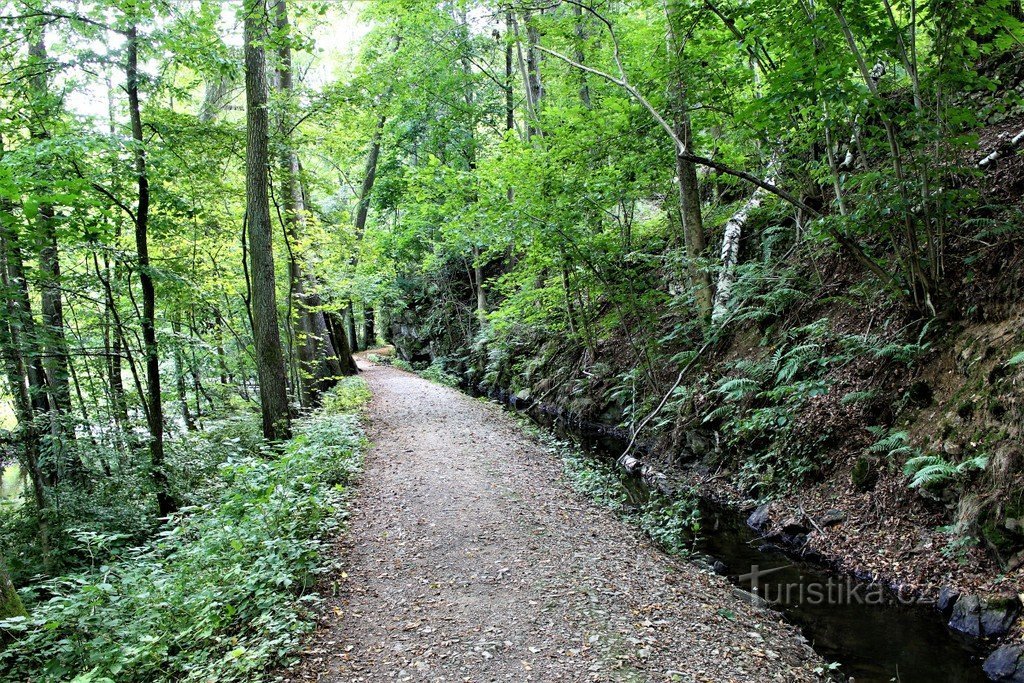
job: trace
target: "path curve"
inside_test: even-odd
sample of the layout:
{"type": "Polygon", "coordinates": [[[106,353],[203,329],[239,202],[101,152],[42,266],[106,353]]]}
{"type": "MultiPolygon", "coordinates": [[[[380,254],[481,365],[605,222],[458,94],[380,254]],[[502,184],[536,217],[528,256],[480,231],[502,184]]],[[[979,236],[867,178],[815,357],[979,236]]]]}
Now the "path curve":
{"type": "Polygon", "coordinates": [[[344,571],[336,577],[339,588],[302,662],[289,675],[293,681],[420,681],[443,682],[528,681],[569,683],[579,681],[813,681],[818,659],[775,614],[754,608],[734,597],[726,580],[669,558],[622,521],[573,492],[561,478],[561,464],[496,405],[484,402],[400,370],[359,362],[374,395],[369,408],[371,447],[341,550],[344,571]]]}

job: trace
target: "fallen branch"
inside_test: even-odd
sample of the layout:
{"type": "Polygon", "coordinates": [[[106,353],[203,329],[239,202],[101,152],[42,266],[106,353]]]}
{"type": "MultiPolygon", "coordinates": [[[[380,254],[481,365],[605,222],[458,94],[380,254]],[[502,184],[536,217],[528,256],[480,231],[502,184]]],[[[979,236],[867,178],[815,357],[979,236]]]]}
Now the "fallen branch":
{"type": "Polygon", "coordinates": [[[1015,148],[1024,141],[1024,130],[1022,130],[1007,142],[997,147],[996,150],[981,160],[978,164],[979,168],[985,168],[1003,156],[1004,153],[1015,148]]]}

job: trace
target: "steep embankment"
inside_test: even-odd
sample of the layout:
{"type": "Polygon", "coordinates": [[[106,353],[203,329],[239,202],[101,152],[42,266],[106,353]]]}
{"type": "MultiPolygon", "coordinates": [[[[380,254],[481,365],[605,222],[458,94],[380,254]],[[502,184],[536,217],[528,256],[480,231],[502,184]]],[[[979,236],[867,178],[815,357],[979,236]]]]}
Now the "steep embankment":
{"type": "Polygon", "coordinates": [[[370,410],[372,443],[344,552],[338,590],[302,665],[291,673],[292,680],[374,681],[378,680],[655,681],[812,681],[820,661],[774,613],[755,608],[735,596],[726,580],[669,558],[612,515],[572,493],[562,484],[559,463],[497,407],[395,369],[362,364],[374,395],[370,410]]]}

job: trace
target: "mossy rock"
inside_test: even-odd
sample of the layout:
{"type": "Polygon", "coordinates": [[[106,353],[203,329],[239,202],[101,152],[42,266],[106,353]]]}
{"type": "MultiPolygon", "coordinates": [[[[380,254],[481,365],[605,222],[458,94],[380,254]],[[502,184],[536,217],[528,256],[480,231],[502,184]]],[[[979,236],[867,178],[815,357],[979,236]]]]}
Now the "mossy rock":
{"type": "Polygon", "coordinates": [[[851,482],[856,489],[863,492],[869,491],[873,489],[877,483],[879,475],[878,466],[876,459],[866,456],[860,456],[854,464],[851,470],[851,482]]]}

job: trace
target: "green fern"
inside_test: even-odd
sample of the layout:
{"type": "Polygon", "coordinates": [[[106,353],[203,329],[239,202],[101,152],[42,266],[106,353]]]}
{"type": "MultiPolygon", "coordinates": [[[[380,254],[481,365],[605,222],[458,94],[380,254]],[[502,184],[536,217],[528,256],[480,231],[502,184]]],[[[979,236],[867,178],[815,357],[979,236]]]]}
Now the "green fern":
{"type": "Polygon", "coordinates": [[[703,424],[719,421],[732,416],[734,410],[734,406],[727,404],[723,404],[706,415],[702,421],[703,424]]]}
{"type": "MultiPolygon", "coordinates": [[[[894,458],[916,452],[910,445],[908,433],[904,431],[895,431],[880,439],[867,448],[870,453],[883,454],[890,458],[894,458]]],[[[915,457],[909,460],[908,463],[919,459],[915,457]]]]}
{"type": "Polygon", "coordinates": [[[865,391],[855,391],[847,393],[840,400],[841,405],[848,405],[872,400],[877,396],[877,392],[873,390],[867,390],[865,391]]]}
{"type": "Polygon", "coordinates": [[[760,386],[756,380],[745,377],[741,377],[728,380],[718,386],[718,390],[728,401],[739,401],[759,390],[760,386]]]}
{"type": "Polygon", "coordinates": [[[972,470],[977,471],[983,470],[988,465],[988,456],[980,455],[970,458],[959,463],[953,463],[947,460],[942,455],[920,455],[909,459],[904,466],[904,474],[911,477],[909,488],[930,487],[946,483],[960,478],[972,470]]]}

